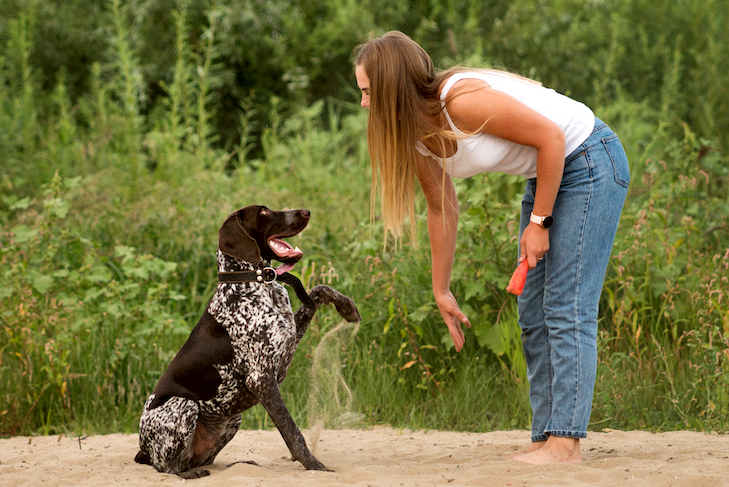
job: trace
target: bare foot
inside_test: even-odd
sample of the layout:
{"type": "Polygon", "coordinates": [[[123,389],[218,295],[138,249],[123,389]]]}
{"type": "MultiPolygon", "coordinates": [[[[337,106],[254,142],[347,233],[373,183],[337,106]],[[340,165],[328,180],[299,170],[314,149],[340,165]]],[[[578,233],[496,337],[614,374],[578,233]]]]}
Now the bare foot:
{"type": "Polygon", "coordinates": [[[541,448],[529,452],[513,455],[512,460],[533,464],[580,463],[582,460],[579,443],[579,439],[551,436],[541,448]]]}
{"type": "Polygon", "coordinates": [[[514,453],[508,454],[503,456],[503,458],[510,459],[515,459],[515,457],[529,453],[533,452],[542,448],[546,444],[546,440],[544,441],[540,441],[532,442],[528,448],[514,453]]]}

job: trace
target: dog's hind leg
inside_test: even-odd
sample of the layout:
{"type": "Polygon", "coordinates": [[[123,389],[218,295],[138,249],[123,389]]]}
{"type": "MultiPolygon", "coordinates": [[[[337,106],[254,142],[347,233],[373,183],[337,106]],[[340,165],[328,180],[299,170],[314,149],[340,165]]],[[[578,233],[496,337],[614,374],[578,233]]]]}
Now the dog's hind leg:
{"type": "Polygon", "coordinates": [[[307,329],[311,320],[319,306],[329,304],[334,304],[338,312],[343,318],[349,322],[357,322],[361,320],[360,315],[353,300],[347,296],[339,292],[327,285],[316,285],[309,294],[317,306],[314,309],[301,305],[295,313],[295,320],[297,327],[297,343],[301,340],[307,329]]]}
{"type": "Polygon", "coordinates": [[[278,429],[292,455],[293,459],[298,461],[308,470],[331,471],[312,455],[306,444],[305,440],[286,407],[280,392],[277,382],[273,380],[263,384],[247,384],[249,390],[257,396],[278,429]]]}
{"type": "Polygon", "coordinates": [[[239,429],[241,422],[241,414],[230,417],[221,419],[221,421],[209,422],[209,418],[202,418],[198,423],[196,442],[194,449],[196,450],[196,455],[199,459],[197,463],[202,466],[208,465],[212,464],[217,455],[222,449],[226,445],[232,440],[239,429]],[[200,426],[203,421],[206,423],[206,427],[200,426]],[[213,430],[214,434],[210,435],[209,429],[213,430]]]}
{"type": "Polygon", "coordinates": [[[182,397],[171,397],[163,404],[153,409],[147,409],[154,395],[147,402],[140,421],[140,451],[137,455],[138,460],[146,460],[160,472],[176,474],[185,479],[197,478],[209,475],[209,471],[200,469],[190,470],[198,465],[194,460],[194,443],[197,426],[199,409],[196,402],[182,397]]]}

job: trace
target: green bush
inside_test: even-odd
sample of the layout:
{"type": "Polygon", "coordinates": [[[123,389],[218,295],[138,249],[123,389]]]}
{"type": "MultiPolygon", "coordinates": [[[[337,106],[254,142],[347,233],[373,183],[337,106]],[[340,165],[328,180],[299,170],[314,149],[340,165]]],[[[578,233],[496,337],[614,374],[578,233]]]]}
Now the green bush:
{"type": "Polygon", "coordinates": [[[55,176],[41,200],[17,202],[11,209],[19,211],[14,225],[4,228],[0,242],[5,287],[0,292],[2,360],[0,364],[0,378],[5,385],[0,400],[0,430],[11,433],[30,430],[52,433],[65,429],[63,425],[77,422],[82,424],[97,416],[110,418],[114,427],[130,428],[130,415],[142,392],[148,391],[172,356],[171,343],[190,332],[179,311],[179,302],[187,300],[175,279],[178,265],[118,244],[110,256],[104,256],[98,244],[64,222],[82,183],[80,178],[64,181],[55,176]]]}
{"type": "MultiPolygon", "coordinates": [[[[306,256],[295,270],[308,287],[327,281],[356,300],[364,320],[349,341],[330,340],[337,348],[328,360],[341,365],[343,403],[358,423],[481,431],[529,427],[527,385],[514,299],[503,290],[516,260],[517,215],[524,181],[510,176],[490,175],[457,182],[462,214],[452,288],[472,322],[465,349],[456,355],[431,297],[429,249],[424,234],[424,201],[418,201],[420,247],[384,245],[380,220],[370,221],[366,125],[351,79],[350,50],[369,33],[400,28],[424,44],[441,67],[460,62],[509,66],[585,101],[619,133],[631,160],[632,182],[601,301],[598,380],[591,427],[726,430],[729,399],[729,258],[726,63],[726,2],[567,1],[547,2],[367,2],[301,1],[194,2],[158,0],[94,3],[80,19],[62,1],[11,1],[0,3],[0,270],[6,284],[0,292],[0,428],[0,434],[134,431],[145,398],[202,313],[216,285],[214,252],[218,227],[229,213],[248,204],[312,209],[311,226],[296,240],[306,256]]],[[[304,427],[325,398],[309,395],[317,346],[341,321],[332,309],[319,312],[297,353],[283,393],[297,423],[304,427]]],[[[258,406],[244,415],[244,428],[272,427],[258,406]]],[[[89,2],[74,0],[76,10],[89,2]]]]}

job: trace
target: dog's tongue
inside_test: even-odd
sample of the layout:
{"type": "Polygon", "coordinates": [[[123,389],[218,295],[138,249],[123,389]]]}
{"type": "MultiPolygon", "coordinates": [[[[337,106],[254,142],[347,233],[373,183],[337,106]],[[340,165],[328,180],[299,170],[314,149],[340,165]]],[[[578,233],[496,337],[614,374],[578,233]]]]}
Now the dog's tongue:
{"type": "MultiPolygon", "coordinates": [[[[273,238],[268,241],[270,247],[279,258],[290,258],[300,256],[302,255],[302,251],[298,247],[294,248],[287,242],[279,238],[273,238]]],[[[275,269],[278,276],[293,269],[294,265],[292,264],[284,264],[275,269]]]]}
{"type": "Polygon", "coordinates": [[[276,274],[280,276],[284,273],[288,272],[294,268],[294,264],[283,264],[275,269],[276,274]]]}

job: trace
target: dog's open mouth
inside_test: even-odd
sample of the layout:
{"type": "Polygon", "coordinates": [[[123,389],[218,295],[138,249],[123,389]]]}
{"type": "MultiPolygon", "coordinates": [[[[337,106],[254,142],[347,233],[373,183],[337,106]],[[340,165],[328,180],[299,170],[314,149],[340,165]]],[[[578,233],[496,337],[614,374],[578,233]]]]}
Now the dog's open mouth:
{"type": "Polygon", "coordinates": [[[268,242],[269,247],[284,264],[276,269],[276,273],[280,275],[293,269],[295,262],[299,260],[303,256],[303,252],[298,246],[294,247],[280,237],[272,237],[268,242]],[[291,261],[292,259],[294,263],[287,263],[284,261],[291,261]]]}

